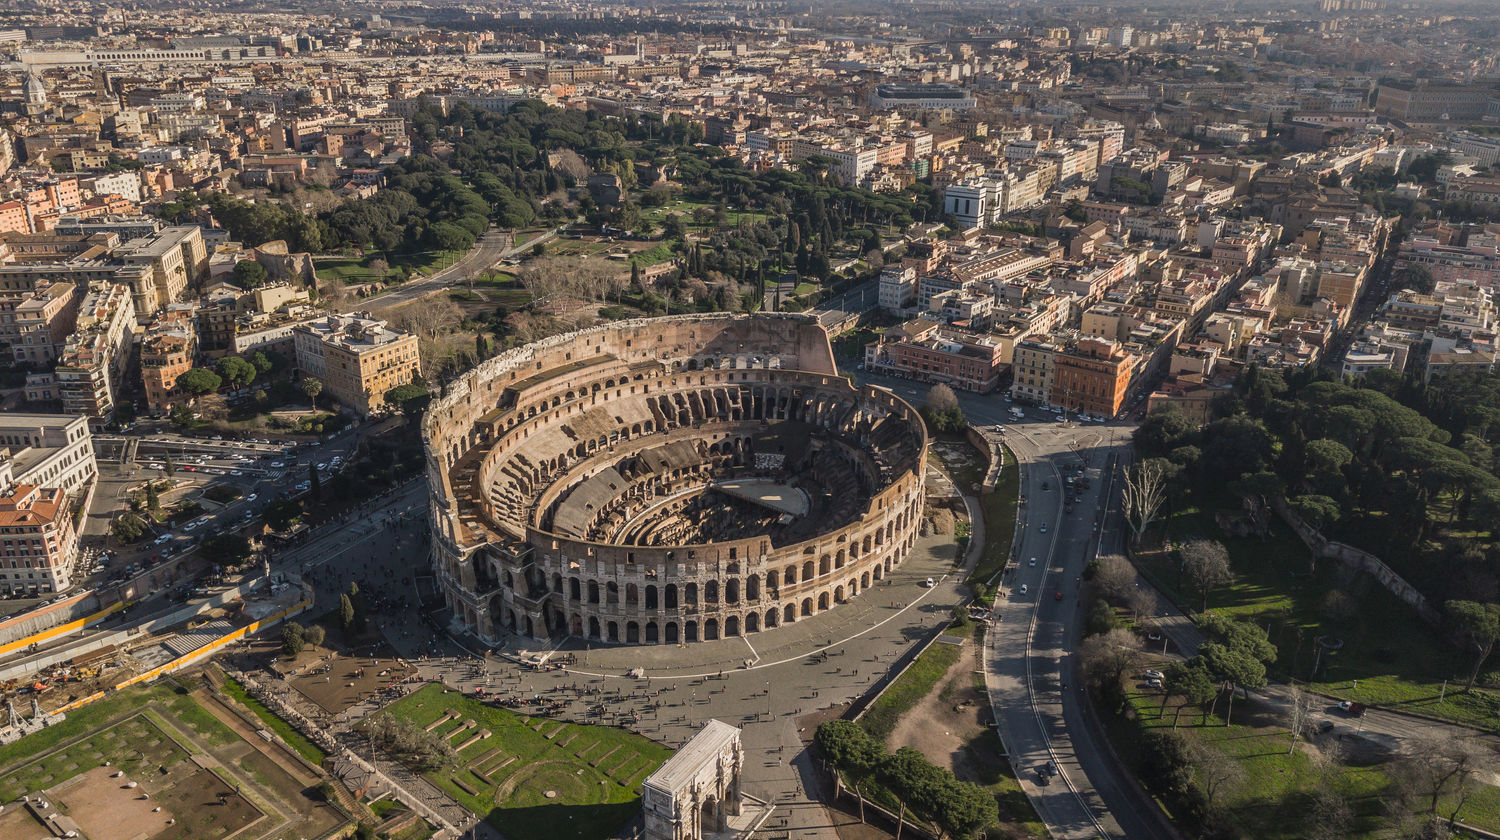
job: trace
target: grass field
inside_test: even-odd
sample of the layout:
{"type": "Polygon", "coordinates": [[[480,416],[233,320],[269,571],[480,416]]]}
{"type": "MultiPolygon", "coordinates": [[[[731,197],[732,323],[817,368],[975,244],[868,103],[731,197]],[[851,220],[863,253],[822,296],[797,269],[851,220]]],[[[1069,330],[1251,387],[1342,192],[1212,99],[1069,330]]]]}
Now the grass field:
{"type": "MultiPolygon", "coordinates": [[[[1223,533],[1209,516],[1188,509],[1171,517],[1171,535],[1178,543],[1197,535],[1219,540],[1228,548],[1236,577],[1233,583],[1211,592],[1208,608],[1266,627],[1280,654],[1272,677],[1311,680],[1311,688],[1328,695],[1446,719],[1494,730],[1500,729],[1500,694],[1477,688],[1469,695],[1460,691],[1473,661],[1377,582],[1365,575],[1350,576],[1333,561],[1320,561],[1316,573],[1310,572],[1307,548],[1274,516],[1268,538],[1234,538],[1223,533]],[[1323,657],[1314,676],[1315,638],[1326,634],[1344,641],[1342,649],[1323,657]]],[[[1136,564],[1175,602],[1195,613],[1203,604],[1181,579],[1174,559],[1163,551],[1138,551],[1136,564]]]]}
{"type": "MultiPolygon", "coordinates": [[[[120,836],[150,836],[158,840],[214,840],[231,836],[254,838],[278,824],[292,835],[320,836],[348,821],[341,812],[309,794],[306,787],[198,704],[186,689],[169,680],[151,686],[132,688],[68,713],[67,720],[0,748],[0,803],[13,801],[21,795],[61,787],[68,791],[57,795],[58,804],[82,822],[101,819],[98,809],[119,807],[120,786],[111,775],[120,771],[165,810],[154,827],[148,826],[152,802],[118,815],[120,836]],[[176,821],[169,825],[163,822],[169,815],[176,821]]],[[[102,817],[106,822],[117,814],[111,810],[102,817]]]]}
{"type": "Polygon", "coordinates": [[[609,838],[639,810],[639,785],[672,753],[668,748],[627,731],[610,727],[581,725],[525,716],[489,706],[433,683],[387,708],[388,713],[426,728],[452,711],[458,716],[431,730],[441,736],[451,736],[455,748],[483,729],[492,734],[460,750],[457,766],[430,772],[428,778],[468,808],[481,815],[510,837],[580,838],[586,840],[609,838]],[[472,720],[476,725],[464,729],[464,722],[472,720]]]}
{"type": "Polygon", "coordinates": [[[232,678],[226,677],[224,692],[249,710],[298,753],[314,764],[321,765],[326,756],[318,746],[295,729],[286,721],[246,692],[243,686],[232,678]]]}
{"type": "MultiPolygon", "coordinates": [[[[1312,760],[1311,752],[1326,744],[1299,742],[1298,749],[1292,751],[1289,731],[1281,721],[1252,718],[1241,706],[1234,711],[1235,725],[1225,726],[1219,714],[1207,716],[1208,725],[1200,725],[1202,711],[1196,706],[1186,707],[1177,717],[1177,697],[1162,708],[1160,694],[1129,691],[1126,698],[1134,723],[1115,717],[1105,720],[1123,757],[1131,763],[1141,755],[1141,739],[1154,728],[1171,728],[1175,717],[1180,722],[1177,731],[1232,758],[1243,772],[1240,779],[1227,784],[1216,798],[1247,836],[1263,840],[1295,840],[1306,836],[1309,797],[1323,785],[1339,792],[1347,799],[1355,819],[1345,836],[1353,840],[1390,836],[1388,804],[1395,795],[1389,765],[1370,761],[1325,764],[1312,760]]],[[[1491,830],[1500,828],[1500,788],[1480,784],[1459,814],[1466,824],[1491,830]]],[[[1446,815],[1457,802],[1447,796],[1439,809],[1446,815]]]]}
{"type": "Polygon", "coordinates": [[[403,267],[411,271],[429,274],[463,257],[466,252],[455,251],[385,256],[379,253],[371,253],[358,257],[316,260],[316,274],[320,280],[337,280],[350,284],[355,284],[387,280],[396,268],[403,267]],[[375,259],[385,259],[390,267],[383,275],[369,266],[375,259]]]}
{"type": "Polygon", "coordinates": [[[860,720],[861,725],[875,740],[884,742],[894,730],[902,714],[929,693],[960,655],[962,649],[955,645],[938,643],[929,646],[874,703],[860,720]]]}
{"type": "Polygon", "coordinates": [[[632,254],[629,260],[642,268],[653,266],[673,259],[676,255],[671,246],[665,242],[660,242],[645,250],[632,254]]]}
{"type": "MultiPolygon", "coordinates": [[[[711,219],[707,224],[699,225],[692,220],[692,212],[699,207],[714,210],[718,206],[712,203],[680,200],[667,205],[642,210],[642,218],[659,225],[670,215],[681,215],[685,226],[690,229],[710,229],[714,226],[711,219]]],[[[755,222],[769,218],[768,214],[749,211],[744,211],[726,207],[726,227],[735,227],[743,221],[755,222]]]]}

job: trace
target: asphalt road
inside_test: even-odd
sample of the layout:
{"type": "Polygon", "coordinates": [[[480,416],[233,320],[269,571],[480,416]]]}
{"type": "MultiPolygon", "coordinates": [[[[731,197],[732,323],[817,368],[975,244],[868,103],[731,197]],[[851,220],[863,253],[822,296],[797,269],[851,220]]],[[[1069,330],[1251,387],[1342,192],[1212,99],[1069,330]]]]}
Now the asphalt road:
{"type": "MultiPolygon", "coordinates": [[[[1106,544],[1118,540],[1117,489],[1109,479],[1115,460],[1129,448],[1129,424],[1062,423],[1050,412],[1006,402],[1001,395],[958,394],[969,422],[981,426],[1006,425],[1006,440],[1021,464],[1021,492],[1026,501],[1020,511],[1014,568],[1006,573],[996,602],[1000,618],[986,633],[985,674],[998,729],[1023,789],[1055,838],[1121,837],[1134,838],[1161,836],[1159,812],[1113,757],[1083,706],[1086,700],[1076,678],[1075,656],[1081,617],[1078,594],[1081,575],[1099,545],[1093,527],[1097,516],[1106,544]],[[1066,511],[1064,474],[1082,464],[1091,484],[1066,511]],[[1037,772],[1052,762],[1058,772],[1043,785],[1037,772]],[[1007,413],[1013,406],[1022,408],[1027,417],[1018,421],[1007,413]]],[[[863,374],[860,379],[890,388],[918,406],[925,400],[926,384],[863,374]]]]}
{"type": "Polygon", "coordinates": [[[557,237],[557,229],[552,229],[526,242],[510,246],[510,232],[498,229],[492,229],[481,236],[469,253],[448,268],[421,279],[409,281],[371,299],[382,307],[397,306],[412,302],[469,279],[493,267],[503,260],[528,250],[536,245],[545,243],[557,237]]]}

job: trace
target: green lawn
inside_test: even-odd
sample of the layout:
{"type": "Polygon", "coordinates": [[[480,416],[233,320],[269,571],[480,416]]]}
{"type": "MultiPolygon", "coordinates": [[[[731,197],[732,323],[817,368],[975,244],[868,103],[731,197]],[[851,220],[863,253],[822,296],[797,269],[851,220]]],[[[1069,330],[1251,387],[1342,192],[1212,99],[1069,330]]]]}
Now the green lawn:
{"type": "Polygon", "coordinates": [[[544,837],[604,840],[639,812],[639,785],[669,757],[671,749],[619,728],[566,723],[544,718],[532,718],[487,705],[433,683],[387,708],[390,714],[426,728],[451,710],[459,716],[432,730],[440,735],[451,736],[455,747],[483,729],[492,734],[459,751],[458,765],[426,773],[432,782],[511,837],[544,837]],[[473,720],[476,725],[460,732],[464,721],[473,720]]]}
{"type": "Polygon", "coordinates": [[[926,696],[960,656],[961,648],[956,645],[936,643],[929,646],[871,706],[860,720],[860,724],[874,739],[883,743],[893,731],[902,714],[926,696]]]}
{"type": "Polygon", "coordinates": [[[287,744],[309,761],[316,765],[321,765],[326,755],[317,745],[294,728],[285,720],[246,692],[243,686],[231,677],[225,677],[224,693],[248,709],[261,720],[287,744]]]}
{"type": "Polygon", "coordinates": [[[68,713],[66,720],[0,748],[0,802],[9,802],[30,791],[50,786],[107,760],[130,773],[176,762],[187,757],[174,740],[161,731],[149,714],[131,714],[144,710],[160,712],[177,726],[212,746],[226,746],[240,741],[236,735],[204,709],[189,694],[178,692],[176,683],[164,681],[148,687],[131,688],[68,713]]]}
{"type": "Polygon", "coordinates": [[[463,251],[443,251],[424,253],[384,255],[378,252],[368,253],[361,257],[353,257],[316,260],[316,274],[320,280],[335,280],[353,284],[388,280],[393,270],[399,267],[424,274],[430,274],[451,264],[467,254],[463,251]],[[370,267],[371,262],[377,259],[385,259],[390,267],[383,275],[370,267]]]}
{"type": "MultiPolygon", "coordinates": [[[[1319,766],[1308,753],[1313,747],[1304,742],[1291,751],[1289,731],[1281,720],[1252,719],[1243,705],[1236,703],[1233,726],[1223,726],[1224,702],[1221,698],[1215,714],[1207,716],[1207,725],[1201,725],[1201,709],[1187,706],[1177,718],[1178,697],[1162,709],[1160,694],[1131,691],[1126,692],[1131,721],[1116,716],[1106,721],[1120,753],[1130,763],[1139,758],[1141,738],[1155,728],[1171,729],[1175,717],[1179,720],[1178,731],[1233,758],[1244,772],[1241,780],[1230,783],[1214,796],[1246,836],[1264,840],[1296,840],[1305,836],[1308,797],[1324,784],[1346,796],[1355,818],[1347,838],[1387,837],[1390,826],[1387,804],[1393,795],[1393,783],[1385,764],[1364,762],[1319,766]]],[[[1468,824],[1492,830],[1500,826],[1500,788],[1481,784],[1459,814],[1468,824]]]]}
{"type": "Polygon", "coordinates": [[[650,248],[632,255],[629,260],[642,268],[648,267],[669,261],[676,256],[671,246],[665,242],[660,242],[650,248]]]}
{"type": "MultiPolygon", "coordinates": [[[[1188,509],[1171,518],[1172,539],[1181,542],[1197,534],[1222,541],[1228,549],[1236,577],[1232,584],[1211,592],[1208,608],[1265,626],[1280,653],[1272,677],[1279,679],[1311,680],[1312,689],[1333,696],[1451,720],[1493,730],[1500,729],[1500,694],[1478,689],[1467,695],[1460,692],[1473,661],[1368,575],[1351,576],[1334,561],[1320,561],[1315,574],[1310,572],[1307,548],[1275,517],[1267,539],[1227,537],[1209,516],[1188,509]],[[1325,634],[1344,641],[1342,649],[1322,657],[1316,676],[1312,671],[1316,656],[1315,638],[1325,634]],[[1443,682],[1449,680],[1445,696],[1443,682]]],[[[1137,564],[1173,601],[1195,613],[1203,604],[1181,579],[1175,561],[1163,552],[1138,551],[1137,564]]]]}
{"type": "MultiPolygon", "coordinates": [[[[712,221],[705,225],[699,225],[692,220],[692,212],[701,206],[713,210],[718,206],[711,202],[697,202],[689,200],[680,200],[664,206],[651,208],[642,208],[642,218],[647,219],[658,225],[662,224],[669,215],[682,215],[685,226],[690,229],[695,228],[705,229],[713,227],[712,221]]],[[[770,218],[767,213],[739,210],[726,206],[726,227],[737,227],[742,221],[755,222],[770,218]]]]}

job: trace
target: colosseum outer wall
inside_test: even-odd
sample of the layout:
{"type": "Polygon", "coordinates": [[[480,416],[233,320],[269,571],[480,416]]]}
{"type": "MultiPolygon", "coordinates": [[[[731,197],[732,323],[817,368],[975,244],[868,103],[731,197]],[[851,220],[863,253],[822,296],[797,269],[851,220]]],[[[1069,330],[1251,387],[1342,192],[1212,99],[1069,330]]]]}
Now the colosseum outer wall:
{"type": "MultiPolygon", "coordinates": [[[[498,628],[539,637],[560,632],[618,642],[669,643],[759,631],[828,610],[884,578],[910,551],[921,515],[926,440],[920,419],[907,403],[880,388],[855,390],[837,375],[826,333],[809,318],[783,315],[737,316],[715,315],[636,320],[559,336],[502,354],[455,383],[430,409],[424,424],[432,502],[436,572],[457,620],[483,638],[493,639],[498,628]],[[494,499],[472,499],[472,482],[487,487],[495,451],[507,445],[520,452],[506,436],[578,421],[589,406],[610,403],[610,389],[631,382],[630,391],[682,394],[691,386],[691,371],[703,371],[697,386],[738,381],[737,389],[760,388],[755,408],[734,406],[734,418],[762,423],[794,418],[832,425],[841,417],[889,415],[912,427],[917,451],[909,466],[874,493],[859,517],[817,537],[774,549],[765,537],[669,547],[608,545],[542,531],[529,511],[522,531],[494,521],[494,499]]],[[[606,448],[590,449],[555,466],[575,474],[593,471],[589,456],[606,448]]],[[[628,433],[607,440],[607,451],[628,444],[628,433]]],[[[646,429],[670,438],[679,429],[653,428],[646,429]]]]}

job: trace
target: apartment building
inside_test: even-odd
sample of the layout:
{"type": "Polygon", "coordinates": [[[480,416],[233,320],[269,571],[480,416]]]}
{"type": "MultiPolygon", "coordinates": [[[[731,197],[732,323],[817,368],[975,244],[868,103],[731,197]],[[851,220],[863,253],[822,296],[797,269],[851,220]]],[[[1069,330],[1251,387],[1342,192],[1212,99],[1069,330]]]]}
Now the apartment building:
{"type": "Polygon", "coordinates": [[[1038,337],[1019,341],[1015,344],[1012,354],[1012,380],[1010,394],[1013,399],[1040,405],[1052,404],[1052,388],[1056,356],[1060,345],[1049,339],[1038,337]]]}
{"type": "Polygon", "coordinates": [[[997,343],[983,335],[948,329],[933,321],[915,320],[887,330],[880,338],[865,347],[866,368],[893,375],[905,376],[919,381],[946,384],[958,389],[986,394],[998,387],[1005,366],[1000,360],[1000,349],[997,343]]]}
{"type": "Polygon", "coordinates": [[[411,382],[419,371],[418,340],[415,336],[390,329],[386,324],[363,313],[340,315],[335,314],[296,326],[292,331],[298,369],[304,377],[314,377],[322,381],[327,395],[341,403],[344,407],[364,416],[385,409],[384,395],[391,389],[411,382]]]}
{"type": "Polygon", "coordinates": [[[133,336],[131,329],[136,318],[130,290],[125,286],[106,282],[91,285],[80,307],[76,331],[67,337],[55,373],[58,394],[67,413],[86,416],[96,427],[108,423],[114,415],[133,336]]]}
{"type": "Polygon", "coordinates": [[[156,313],[169,304],[180,300],[188,284],[207,274],[208,257],[200,226],[174,226],[164,228],[149,236],[126,242],[114,255],[126,268],[136,268],[129,275],[133,304],[137,312],[144,316],[156,313]]]}
{"type": "Polygon", "coordinates": [[[1085,413],[1114,417],[1123,407],[1132,383],[1132,375],[1138,359],[1118,341],[1097,337],[1082,337],[1072,346],[1057,352],[1054,362],[1052,390],[1053,399],[1066,408],[1085,413]]]}
{"type": "Polygon", "coordinates": [[[198,345],[194,313],[191,307],[179,305],[168,309],[148,327],[141,343],[140,360],[142,381],[148,409],[153,412],[167,412],[175,404],[187,398],[176,386],[177,379],[193,367],[198,345]]]}
{"type": "Polygon", "coordinates": [[[72,508],[86,497],[88,488],[98,472],[87,420],[83,417],[9,413],[0,415],[0,592],[36,594],[66,590],[74,583],[79,536],[73,527],[72,508]]]}

